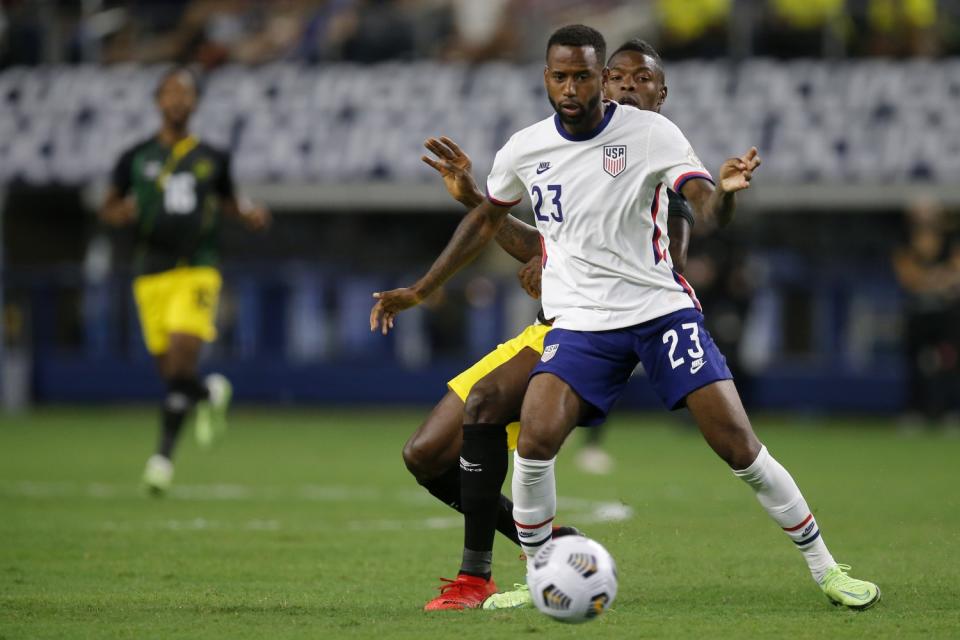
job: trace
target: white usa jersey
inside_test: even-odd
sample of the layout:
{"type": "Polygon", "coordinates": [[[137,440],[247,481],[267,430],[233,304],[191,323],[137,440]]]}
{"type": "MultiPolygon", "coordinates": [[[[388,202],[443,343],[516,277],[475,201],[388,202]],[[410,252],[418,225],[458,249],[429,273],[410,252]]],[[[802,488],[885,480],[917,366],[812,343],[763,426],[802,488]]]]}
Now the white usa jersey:
{"type": "Polygon", "coordinates": [[[559,328],[586,331],[599,331],[632,326],[684,308],[700,308],[692,288],[680,274],[674,273],[667,234],[667,186],[679,193],[684,182],[697,178],[712,180],[681,131],[660,114],[606,102],[604,119],[594,131],[577,137],[566,132],[556,115],[515,133],[497,154],[486,186],[489,199],[496,204],[513,206],[529,195],[544,246],[542,301],[545,314],[559,328]]]}

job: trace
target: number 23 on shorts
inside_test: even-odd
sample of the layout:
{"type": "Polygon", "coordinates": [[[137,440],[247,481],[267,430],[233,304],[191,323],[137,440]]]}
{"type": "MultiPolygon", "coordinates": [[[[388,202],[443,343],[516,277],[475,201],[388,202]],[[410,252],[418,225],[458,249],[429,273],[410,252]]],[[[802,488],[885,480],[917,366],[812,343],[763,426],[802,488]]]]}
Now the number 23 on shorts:
{"type": "MultiPolygon", "coordinates": [[[[681,324],[681,332],[685,332],[688,339],[692,346],[686,350],[686,355],[695,360],[702,358],[705,353],[700,342],[698,324],[694,322],[681,324]]],[[[676,353],[681,336],[676,329],[670,329],[663,334],[662,339],[663,344],[669,345],[668,357],[672,368],[676,369],[685,363],[685,359],[682,355],[678,357],[676,353]]]]}

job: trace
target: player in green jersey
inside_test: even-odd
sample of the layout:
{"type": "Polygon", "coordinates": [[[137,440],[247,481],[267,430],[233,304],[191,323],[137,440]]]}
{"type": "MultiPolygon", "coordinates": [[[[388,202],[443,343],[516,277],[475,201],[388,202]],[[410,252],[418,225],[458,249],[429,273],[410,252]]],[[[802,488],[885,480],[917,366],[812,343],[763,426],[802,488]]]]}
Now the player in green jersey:
{"type": "Polygon", "coordinates": [[[157,134],[123,152],[113,171],[110,188],[99,215],[104,222],[117,226],[134,225],[136,236],[133,287],[146,347],[155,358],[166,387],[160,440],[155,454],[148,459],[143,480],[152,493],[162,493],[171,485],[173,474],[172,453],[187,414],[195,407],[197,442],[208,447],[226,428],[226,411],[233,390],[224,376],[215,373],[200,380],[198,368],[202,345],[216,338],[215,319],[222,279],[217,268],[220,230],[224,216],[237,218],[253,231],[267,228],[271,218],[266,208],[242,202],[234,191],[229,154],[214,148],[189,133],[189,121],[197,106],[199,95],[198,78],[187,68],[174,68],[162,76],[154,96],[163,122],[157,134]]]}

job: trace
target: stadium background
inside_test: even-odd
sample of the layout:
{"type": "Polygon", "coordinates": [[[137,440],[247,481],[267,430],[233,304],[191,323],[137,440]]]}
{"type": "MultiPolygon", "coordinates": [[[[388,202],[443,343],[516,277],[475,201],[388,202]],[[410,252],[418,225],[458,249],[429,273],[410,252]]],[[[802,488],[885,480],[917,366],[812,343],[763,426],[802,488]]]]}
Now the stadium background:
{"type": "MultiPolygon", "coordinates": [[[[233,152],[235,176],[245,193],[268,204],[278,216],[267,238],[251,238],[234,229],[224,239],[226,291],[217,343],[207,362],[229,373],[244,400],[367,403],[433,401],[447,376],[529,321],[535,308],[514,285],[512,261],[495,250],[427,306],[404,317],[396,336],[384,339],[365,328],[370,292],[408,281],[440,248],[462,213],[418,156],[427,135],[449,134],[472,154],[481,177],[508,133],[549,114],[539,74],[542,41],[555,25],[584,18],[605,32],[611,44],[639,34],[655,42],[666,56],[669,92],[665,112],[685,131],[709,168],[739,149],[758,144],[766,161],[732,228],[693,240],[690,274],[727,355],[735,358],[753,407],[895,411],[905,404],[899,296],[889,256],[903,240],[902,214],[920,197],[960,205],[960,67],[955,2],[694,2],[503,2],[186,2],[82,3],[6,2],[0,97],[0,180],[3,184],[5,391],[8,403],[127,400],[154,397],[158,386],[142,346],[127,284],[128,237],[99,227],[94,217],[110,167],[121,150],[158,126],[151,91],[167,60],[195,63],[206,72],[205,95],[193,129],[233,152]]],[[[655,406],[643,383],[632,387],[626,404],[655,406]]]]}
{"type": "MultiPolygon", "coordinates": [[[[155,550],[155,534],[192,530],[212,554],[223,539],[236,554],[266,553],[258,540],[306,530],[346,554],[322,529],[308,529],[310,505],[282,506],[303,493],[302,479],[359,484],[360,510],[376,504],[386,531],[405,528],[410,509],[428,519],[451,514],[389,493],[405,479],[398,450],[424,408],[442,395],[445,380],[531,320],[537,306],[516,287],[516,264],[494,247],[421,308],[405,313],[389,338],[368,332],[370,292],[410,282],[440,250],[463,212],[419,158],[427,135],[450,135],[471,154],[480,178],[509,132],[550,114],[541,83],[542,45],[555,27],[580,20],[603,31],[611,48],[629,37],[644,36],[663,52],[670,91],[664,113],[679,124],[711,170],[727,155],[757,144],[765,161],[732,226],[717,233],[699,226],[691,243],[688,278],[700,294],[711,330],[734,366],[748,407],[775,413],[765,439],[796,448],[791,459],[849,544],[863,535],[838,516],[854,496],[888,496],[891,511],[881,516],[853,507],[861,522],[896,525],[887,550],[934,540],[956,550],[956,505],[912,500],[956,483],[956,439],[906,440],[896,431],[908,399],[904,296],[890,258],[906,240],[908,211],[947,210],[945,234],[956,233],[960,191],[960,8],[958,0],[487,0],[82,1],[6,0],[0,4],[0,188],[2,299],[3,492],[6,520],[9,629],[38,637],[36,622],[55,611],[95,624],[84,612],[110,603],[107,592],[61,608],[16,599],[22,573],[69,548],[51,532],[87,518],[98,523],[78,537],[136,534],[145,549],[155,550]],[[209,459],[184,444],[180,489],[161,518],[134,499],[133,485],[155,427],[154,409],[115,409],[117,404],[150,407],[162,390],[140,336],[129,287],[130,237],[100,226],[95,217],[116,154],[158,125],[151,97],[155,82],[172,61],[193,64],[204,73],[204,95],[193,129],[232,151],[240,191],[270,206],[276,217],[269,235],[255,238],[229,226],[223,240],[225,287],[217,340],[203,363],[235,381],[238,437],[209,459]],[[844,491],[816,479],[861,454],[844,491]],[[364,474],[342,462],[364,445],[371,447],[364,474]],[[410,405],[412,412],[368,414],[372,406],[410,405]],[[262,465],[273,485],[258,488],[249,471],[262,465]],[[228,481],[253,485],[249,493],[230,494],[228,481]],[[372,481],[386,504],[362,493],[372,481]],[[903,456],[927,466],[922,480],[903,456]]],[[[615,421],[611,441],[624,470],[607,484],[577,476],[579,499],[612,497],[663,477],[646,448],[662,446],[710,460],[700,444],[674,441],[663,413],[615,421]]],[[[407,552],[429,566],[430,553],[395,542],[348,570],[353,594],[382,577],[367,565],[407,552]]],[[[251,614],[297,616],[313,606],[292,596],[291,605],[251,605],[231,618],[258,628],[251,614]]],[[[229,618],[231,602],[255,596],[221,586],[198,613],[229,618]]],[[[645,504],[661,514],[699,491],[695,477],[645,504]]],[[[642,378],[636,378],[621,405],[629,409],[659,409],[642,378]]],[[[930,556],[923,567],[942,584],[957,584],[947,556],[930,556]]],[[[620,525],[594,525],[598,536],[615,537],[614,555],[630,563],[620,525]]],[[[704,516],[692,508],[653,526],[681,530],[704,516]]],[[[687,632],[712,630],[711,616],[736,615],[693,610],[687,632]]],[[[332,523],[357,521],[345,498],[324,514],[332,523]]],[[[802,612],[788,622],[802,635],[826,628],[802,612]]],[[[943,393],[955,412],[959,397],[955,363],[943,393]]],[[[958,622],[952,607],[927,630],[934,636],[958,622]]],[[[98,579],[123,583],[126,569],[108,564],[98,579]]],[[[309,580],[290,565],[280,572],[288,581],[309,580]]],[[[442,536],[456,554],[456,520],[442,536]]],[[[316,553],[310,542],[288,542],[301,553],[316,553]]],[[[715,529],[719,538],[738,538],[741,529],[715,529]]],[[[184,604],[171,594],[158,604],[174,609],[184,604]]],[[[442,539],[425,524],[424,545],[442,539]]],[[[409,606],[430,595],[418,584],[409,606]]],[[[644,576],[662,576],[646,556],[644,576]]],[[[171,637],[180,622],[160,616],[171,637]]],[[[639,628],[659,614],[650,604],[639,628]]],[[[44,627],[53,636],[77,627],[44,627]]],[[[84,562],[64,559],[80,575],[84,562]]],[[[955,312],[960,291],[948,294],[955,312]]],[[[941,592],[957,601],[955,586],[941,592]]]]}

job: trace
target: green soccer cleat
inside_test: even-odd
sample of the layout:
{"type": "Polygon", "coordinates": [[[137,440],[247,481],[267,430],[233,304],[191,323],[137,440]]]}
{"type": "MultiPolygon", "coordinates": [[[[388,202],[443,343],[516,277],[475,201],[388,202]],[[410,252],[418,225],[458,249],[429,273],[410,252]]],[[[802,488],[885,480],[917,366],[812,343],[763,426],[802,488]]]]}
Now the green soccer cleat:
{"type": "Polygon", "coordinates": [[[169,459],[159,454],[155,454],[150,457],[147,462],[142,479],[143,482],[149,492],[156,496],[162,495],[168,491],[172,483],[173,475],[173,464],[169,459]]]}
{"type": "Polygon", "coordinates": [[[226,415],[232,396],[232,385],[222,374],[210,374],[204,379],[209,392],[209,398],[197,404],[195,420],[195,434],[197,441],[201,448],[210,448],[216,440],[220,439],[225,435],[227,427],[226,415]]]}
{"type": "Polygon", "coordinates": [[[820,582],[820,587],[834,606],[844,606],[856,610],[863,610],[869,608],[881,599],[881,593],[879,587],[873,583],[850,577],[846,572],[852,567],[844,564],[835,564],[826,574],[820,582]]]}
{"type": "Polygon", "coordinates": [[[533,603],[529,588],[526,584],[515,583],[513,590],[504,592],[496,593],[488,597],[483,603],[482,608],[486,610],[505,609],[532,608],[533,603]]]}

